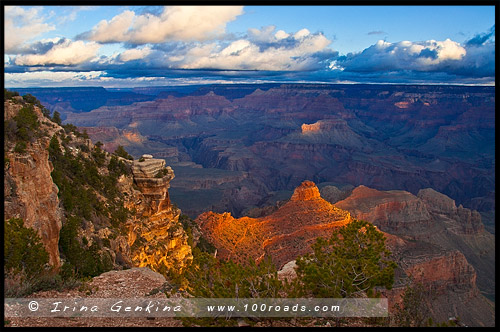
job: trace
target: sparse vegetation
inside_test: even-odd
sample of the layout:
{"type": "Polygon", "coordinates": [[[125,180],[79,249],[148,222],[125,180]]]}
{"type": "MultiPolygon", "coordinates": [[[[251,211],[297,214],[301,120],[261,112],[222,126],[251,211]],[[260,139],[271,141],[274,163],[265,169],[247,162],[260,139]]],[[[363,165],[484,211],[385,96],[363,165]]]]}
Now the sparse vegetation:
{"type": "Polygon", "coordinates": [[[57,124],[60,125],[62,124],[62,119],[61,121],[60,113],[56,111],[55,110],[52,117],[52,121],[57,124]]]}
{"type": "Polygon", "coordinates": [[[7,297],[22,297],[37,291],[56,289],[60,290],[74,287],[80,283],[71,275],[58,274],[48,265],[49,257],[36,231],[29,227],[25,227],[22,219],[16,218],[12,218],[4,222],[4,295],[7,297]]]}
{"type": "Polygon", "coordinates": [[[65,125],[65,131],[52,136],[49,146],[49,160],[53,163],[52,179],[59,189],[59,197],[65,212],[66,218],[60,233],[60,247],[61,255],[67,262],[66,270],[72,270],[75,275],[80,278],[97,275],[103,272],[110,270],[113,266],[111,258],[103,248],[111,245],[110,240],[102,241],[96,238],[92,242],[87,238],[87,244],[79,240],[78,231],[86,222],[92,222],[99,227],[107,227],[115,233],[123,233],[123,225],[130,213],[123,205],[123,198],[117,187],[118,177],[123,174],[128,174],[129,170],[124,163],[115,156],[107,157],[106,152],[101,149],[102,144],[96,144],[92,150],[85,154],[71,146],[65,132],[75,132],[76,127],[65,125]]]}
{"type": "Polygon", "coordinates": [[[119,145],[115,151],[114,154],[118,156],[129,160],[133,160],[134,158],[125,150],[123,146],[119,145]]]}
{"type": "Polygon", "coordinates": [[[4,88],[4,100],[9,100],[16,96],[19,96],[19,93],[15,91],[11,91],[4,88]]]}
{"type": "Polygon", "coordinates": [[[112,263],[110,257],[105,253],[100,254],[98,245],[94,242],[88,249],[82,247],[79,241],[78,230],[82,223],[81,219],[72,215],[63,226],[60,232],[60,244],[61,250],[67,260],[70,267],[74,267],[75,274],[80,277],[96,276],[104,272],[109,271],[112,267],[112,263]]]}
{"type": "Polygon", "coordinates": [[[330,239],[318,238],[312,246],[313,252],[297,259],[297,296],[328,297],[332,298],[353,297],[366,293],[369,297],[374,295],[374,287],[379,286],[391,289],[394,281],[394,270],[397,264],[388,258],[390,254],[385,245],[385,236],[371,224],[364,221],[356,220],[344,226],[334,230],[330,239]]]}
{"type": "Polygon", "coordinates": [[[31,228],[25,227],[22,219],[18,218],[12,218],[4,222],[4,266],[7,271],[12,271],[25,274],[28,279],[38,276],[45,270],[45,265],[49,262],[48,254],[45,249],[38,234],[31,228]]]}
{"type": "Polygon", "coordinates": [[[167,173],[169,172],[167,168],[164,168],[160,170],[155,174],[155,178],[162,178],[169,174],[167,173]]]}

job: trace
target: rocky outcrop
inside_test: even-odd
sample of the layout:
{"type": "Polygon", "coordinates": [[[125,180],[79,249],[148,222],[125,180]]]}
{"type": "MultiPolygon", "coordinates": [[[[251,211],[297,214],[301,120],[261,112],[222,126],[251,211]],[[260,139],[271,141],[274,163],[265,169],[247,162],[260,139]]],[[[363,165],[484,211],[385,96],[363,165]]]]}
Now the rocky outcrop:
{"type": "Polygon", "coordinates": [[[345,199],[346,198],[350,195],[351,191],[350,189],[345,189],[347,188],[342,189],[342,190],[335,186],[329,185],[327,185],[320,189],[321,197],[322,197],[326,200],[332,204],[334,204],[341,200],[345,199]]]}
{"type": "Polygon", "coordinates": [[[305,181],[295,191],[290,201],[280,207],[270,215],[258,218],[243,217],[236,219],[229,213],[221,214],[210,212],[200,215],[195,221],[199,226],[203,234],[218,250],[217,256],[221,258],[229,258],[244,264],[250,259],[258,262],[268,255],[279,269],[286,263],[310,251],[310,246],[317,237],[328,237],[332,229],[349,223],[352,219],[348,212],[336,208],[320,197],[319,190],[313,182],[305,181]]]}
{"type": "Polygon", "coordinates": [[[424,291],[423,298],[424,304],[430,310],[430,315],[435,322],[446,322],[450,319],[459,317],[461,323],[467,326],[495,326],[495,304],[482,295],[476,284],[477,274],[474,268],[462,253],[456,250],[447,251],[433,244],[422,242],[409,242],[401,240],[396,242],[388,240],[389,246],[398,265],[394,289],[382,291],[388,300],[391,313],[395,308],[396,304],[400,304],[407,285],[413,286],[418,283],[422,285],[424,291]]]}
{"type": "Polygon", "coordinates": [[[319,190],[313,181],[304,181],[300,186],[296,188],[290,200],[291,201],[301,201],[318,200],[322,200],[319,190]]]}
{"type": "MultiPolygon", "coordinates": [[[[424,283],[425,287],[439,297],[431,307],[435,308],[435,315],[444,321],[459,312],[461,317],[467,316],[470,322],[480,326],[477,316],[491,323],[491,305],[482,294],[494,294],[495,285],[495,272],[493,268],[495,260],[494,247],[494,236],[485,231],[478,212],[461,207],[457,207],[452,199],[430,188],[420,190],[417,196],[403,191],[380,191],[363,186],[359,186],[353,190],[350,196],[334,205],[350,212],[354,217],[372,222],[383,231],[388,233],[388,243],[405,275],[412,275],[416,281],[424,283]],[[474,303],[485,312],[476,312],[476,317],[457,306],[460,301],[474,303]],[[450,303],[454,303],[454,309],[449,312],[450,303]]],[[[393,301],[397,301],[397,296],[393,294],[393,301]]]]}
{"type": "MultiPolygon", "coordinates": [[[[11,142],[5,141],[5,157],[9,160],[4,166],[4,218],[22,218],[26,227],[30,227],[37,231],[49,256],[49,263],[57,269],[60,265],[60,261],[58,245],[59,239],[59,231],[62,225],[62,212],[59,207],[58,190],[51,177],[53,167],[48,158],[48,150],[49,140],[47,136],[28,144],[25,152],[21,153],[13,151],[14,147],[11,142]]],[[[40,120],[41,129],[51,133],[59,129],[41,114],[39,108],[35,106],[34,110],[40,120]]],[[[4,103],[5,120],[11,119],[18,113],[22,105],[8,101],[4,103]]]]}
{"type": "Polygon", "coordinates": [[[336,203],[335,206],[351,212],[356,218],[371,222],[378,226],[381,230],[395,234],[407,232],[411,228],[415,229],[417,227],[421,228],[429,226],[432,221],[431,217],[424,202],[408,192],[402,191],[380,191],[363,186],[359,186],[354,189],[349,197],[336,203]]]}
{"type": "Polygon", "coordinates": [[[141,159],[134,161],[132,166],[133,180],[138,189],[132,192],[126,204],[127,208],[136,210],[136,216],[133,221],[129,223],[129,234],[128,241],[132,251],[132,260],[135,265],[141,267],[147,266],[156,271],[165,272],[172,269],[178,272],[187,266],[192,259],[191,248],[187,242],[188,238],[179,221],[180,211],[171,204],[168,191],[170,181],[174,178],[174,171],[169,167],[165,167],[165,161],[161,159],[155,159],[150,155],[144,155],[141,159]]]}
{"type": "MultiPolygon", "coordinates": [[[[464,255],[458,251],[452,251],[439,256],[425,259],[421,258],[405,269],[406,274],[412,277],[414,282],[418,283],[422,283],[426,285],[426,289],[432,292],[436,295],[442,295],[451,289],[456,292],[460,290],[469,298],[479,295],[479,291],[476,285],[476,273],[473,267],[467,261],[464,255]]],[[[408,264],[411,258],[407,258],[406,263],[408,264]]]]}
{"type": "Polygon", "coordinates": [[[481,234],[484,230],[484,226],[481,220],[480,214],[476,211],[464,208],[461,204],[458,208],[454,200],[430,188],[423,189],[418,192],[417,196],[425,202],[429,209],[437,214],[443,215],[458,222],[459,226],[454,229],[453,231],[471,235],[474,234],[481,234]]]}

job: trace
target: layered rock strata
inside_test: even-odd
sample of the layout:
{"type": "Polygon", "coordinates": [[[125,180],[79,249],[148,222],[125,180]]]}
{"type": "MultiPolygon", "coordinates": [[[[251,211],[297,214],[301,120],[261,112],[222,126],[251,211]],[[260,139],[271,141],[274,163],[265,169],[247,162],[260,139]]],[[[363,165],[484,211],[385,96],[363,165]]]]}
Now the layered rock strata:
{"type": "Polygon", "coordinates": [[[129,244],[132,249],[132,260],[135,265],[141,267],[147,266],[156,271],[164,272],[171,269],[179,271],[186,267],[192,259],[191,248],[187,242],[188,238],[179,221],[180,211],[171,204],[168,192],[169,184],[174,177],[174,171],[169,167],[165,167],[165,161],[161,159],[155,159],[150,155],[144,155],[141,159],[134,161],[132,166],[133,180],[138,189],[133,191],[125,207],[136,211],[136,217],[129,225],[129,244]]]}
{"type": "Polygon", "coordinates": [[[316,185],[310,181],[304,181],[294,192],[291,200],[269,215],[259,218],[244,217],[236,219],[229,213],[220,213],[208,212],[201,215],[195,220],[202,232],[215,246],[218,250],[217,257],[230,259],[243,263],[248,263],[249,259],[258,262],[267,255],[271,258],[274,264],[279,268],[293,259],[310,251],[310,246],[317,237],[329,237],[333,228],[342,226],[349,223],[352,219],[349,213],[333,206],[322,198],[316,185]]]}
{"type": "MultiPolygon", "coordinates": [[[[62,226],[62,212],[59,207],[58,190],[51,177],[53,167],[48,158],[48,147],[50,142],[48,137],[43,137],[33,142],[28,144],[24,153],[14,152],[12,144],[7,141],[4,153],[7,161],[4,166],[4,219],[6,220],[14,217],[23,219],[25,227],[33,228],[39,235],[43,244],[49,255],[49,263],[56,268],[60,266],[60,261],[58,245],[59,239],[59,232],[62,226]]],[[[40,130],[44,130],[50,133],[57,131],[56,125],[44,117],[38,107],[34,107],[34,111],[40,121],[40,130]]],[[[5,120],[11,119],[17,115],[22,106],[8,101],[4,103],[4,114],[5,120]]]]}

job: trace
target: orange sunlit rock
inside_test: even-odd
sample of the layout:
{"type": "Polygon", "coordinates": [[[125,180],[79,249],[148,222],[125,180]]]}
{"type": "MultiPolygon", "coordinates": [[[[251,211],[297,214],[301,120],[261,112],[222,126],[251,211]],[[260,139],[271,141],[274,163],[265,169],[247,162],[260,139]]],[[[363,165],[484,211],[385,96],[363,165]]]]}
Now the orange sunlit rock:
{"type": "Polygon", "coordinates": [[[278,268],[297,257],[310,251],[310,246],[317,237],[329,237],[333,229],[347,224],[353,220],[348,212],[337,208],[320,197],[319,190],[312,181],[304,181],[295,191],[290,201],[282,206],[272,214],[261,218],[253,218],[247,217],[235,218],[229,213],[220,214],[212,212],[207,212],[199,216],[196,220],[203,233],[218,249],[218,257],[231,259],[241,263],[247,263],[250,259],[258,262],[267,255],[271,257],[274,263],[278,268]]]}
{"type": "Polygon", "coordinates": [[[135,220],[130,226],[128,240],[132,249],[132,262],[139,267],[149,267],[155,271],[159,271],[164,268],[180,271],[186,267],[192,259],[191,247],[187,243],[188,238],[179,221],[180,211],[171,204],[168,191],[170,181],[174,178],[174,172],[169,166],[165,167],[165,161],[161,159],[155,159],[148,155],[144,155],[141,161],[134,161],[132,165],[133,181],[140,191],[135,191],[125,206],[130,209],[135,209],[137,212],[135,220]],[[160,177],[159,172],[164,172],[160,177]]]}

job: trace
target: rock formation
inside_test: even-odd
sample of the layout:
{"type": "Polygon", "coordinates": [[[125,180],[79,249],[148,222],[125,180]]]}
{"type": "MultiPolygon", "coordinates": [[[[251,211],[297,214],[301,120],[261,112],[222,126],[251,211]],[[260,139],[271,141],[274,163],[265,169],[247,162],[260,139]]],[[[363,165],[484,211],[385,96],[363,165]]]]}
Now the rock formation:
{"type": "Polygon", "coordinates": [[[410,193],[405,191],[380,191],[361,185],[354,189],[349,197],[334,204],[339,208],[349,211],[357,218],[374,223],[382,230],[390,233],[397,234],[407,232],[408,228],[413,228],[417,227],[424,228],[430,225],[431,218],[425,203],[410,193]]]}
{"type": "MultiPolygon", "coordinates": [[[[48,152],[49,138],[45,137],[27,144],[25,153],[13,152],[13,143],[6,141],[4,154],[8,161],[4,166],[4,219],[22,218],[26,227],[30,227],[37,231],[49,256],[49,263],[56,268],[60,266],[60,261],[58,245],[61,226],[62,213],[59,207],[58,188],[52,181],[51,174],[53,167],[48,158],[48,152]]],[[[23,105],[17,104],[7,100],[4,104],[4,117],[6,121],[17,115],[23,105]]],[[[35,106],[34,110],[40,120],[41,129],[50,133],[57,130],[56,126],[42,115],[39,108],[35,106]]]]}
{"type": "Polygon", "coordinates": [[[132,192],[126,206],[136,211],[136,215],[133,221],[129,223],[129,244],[132,249],[132,260],[136,266],[142,267],[147,266],[156,271],[165,271],[172,269],[178,272],[188,265],[192,259],[191,248],[187,242],[188,238],[178,220],[181,211],[171,204],[168,191],[170,181],[174,178],[174,172],[169,166],[165,167],[165,161],[161,159],[155,159],[150,155],[145,155],[140,159],[132,162],[133,181],[138,189],[132,192]]]}
{"type": "MultiPolygon", "coordinates": [[[[206,168],[248,172],[250,180],[244,185],[257,197],[262,197],[272,192],[291,191],[306,179],[314,179],[318,185],[324,182],[367,186],[381,190],[403,190],[416,194],[420,189],[432,188],[453,198],[460,205],[483,212],[494,210],[494,138],[495,102],[494,87],[423,86],[274,84],[248,86],[207,86],[186,96],[161,98],[128,106],[105,106],[86,113],[70,113],[67,121],[78,125],[115,127],[121,130],[136,130],[147,140],[138,144],[123,139],[126,148],[134,149],[134,156],[153,151],[159,157],[162,149],[179,162],[191,161],[206,168]]],[[[215,194],[203,188],[208,206],[216,206],[218,212],[231,211],[237,217],[249,206],[263,207],[253,195],[247,195],[237,202],[230,190],[220,190],[215,194]],[[226,206],[219,206],[224,199],[226,206]],[[234,207],[246,205],[243,209],[234,207]]],[[[238,188],[240,183],[231,183],[231,188],[238,188]]]]}
{"type": "MultiPolygon", "coordinates": [[[[353,190],[351,196],[333,205],[348,211],[356,218],[372,222],[388,235],[388,244],[405,276],[411,275],[416,282],[420,282],[437,297],[431,306],[434,310],[434,315],[443,321],[453,316],[467,317],[470,324],[479,325],[483,323],[492,324],[492,303],[482,295],[492,296],[495,291],[495,241],[493,235],[485,231],[478,213],[462,207],[456,207],[454,201],[448,197],[429,188],[420,190],[417,197],[406,191],[380,191],[360,185],[353,190]],[[483,308],[472,313],[456,304],[461,301],[473,304],[474,307],[483,308]],[[449,303],[454,303],[452,310],[449,303]]],[[[403,288],[397,287],[390,294],[393,302],[399,298],[395,294],[403,288]]]]}
{"type": "Polygon", "coordinates": [[[457,207],[454,200],[430,188],[426,188],[419,191],[417,195],[420,199],[424,201],[430,210],[437,214],[443,215],[452,220],[458,221],[459,225],[452,230],[452,231],[464,234],[481,234],[484,230],[484,226],[481,220],[481,215],[476,211],[465,208],[461,205],[457,207]]]}
{"type": "Polygon", "coordinates": [[[259,218],[244,217],[236,219],[229,213],[220,214],[209,212],[200,215],[195,221],[199,226],[202,232],[215,246],[218,250],[218,257],[231,259],[243,263],[247,263],[251,259],[258,262],[266,255],[270,257],[275,265],[280,268],[286,263],[310,251],[310,246],[317,237],[328,237],[332,229],[349,223],[352,219],[348,212],[336,208],[320,197],[319,190],[312,181],[305,181],[295,190],[291,200],[270,215],[259,218]]]}
{"type": "Polygon", "coordinates": [[[418,197],[404,191],[380,191],[363,186],[356,187],[347,198],[333,205],[323,200],[316,185],[310,181],[304,181],[294,192],[290,200],[266,216],[257,218],[244,217],[236,219],[228,213],[220,214],[209,212],[200,215],[196,220],[202,232],[218,249],[217,257],[227,258],[244,263],[250,259],[257,261],[266,255],[270,256],[280,271],[279,278],[294,278],[294,259],[310,251],[310,245],[318,236],[329,237],[332,228],[344,225],[354,218],[372,222],[385,234],[392,258],[398,264],[394,289],[384,292],[392,308],[401,301],[401,297],[411,277],[414,283],[422,283],[427,292],[426,298],[433,318],[440,323],[458,315],[465,324],[476,326],[491,326],[494,322],[494,304],[482,294],[494,293],[494,269],[494,238],[483,230],[476,234],[462,232],[462,215],[456,213],[459,209],[451,203],[449,198],[436,192],[426,189],[418,197]],[[435,196],[436,202],[430,199],[435,196]],[[452,220],[452,215],[458,219],[452,220]]]}

